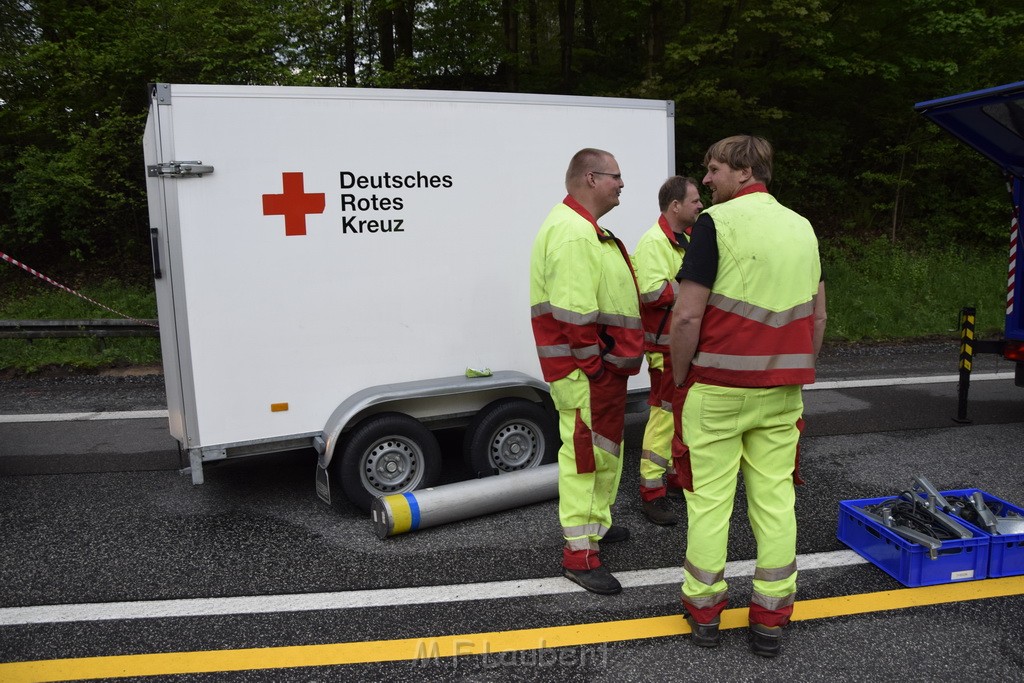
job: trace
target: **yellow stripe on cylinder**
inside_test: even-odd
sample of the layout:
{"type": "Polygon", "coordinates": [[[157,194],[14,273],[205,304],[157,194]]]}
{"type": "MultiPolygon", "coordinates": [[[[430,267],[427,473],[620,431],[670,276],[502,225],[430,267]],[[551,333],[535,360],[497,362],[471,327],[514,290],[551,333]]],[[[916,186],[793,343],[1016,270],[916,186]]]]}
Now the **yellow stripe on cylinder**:
{"type": "Polygon", "coordinates": [[[391,536],[553,499],[558,497],[558,464],[552,464],[503,474],[375,498],[370,507],[376,534],[382,539],[391,536]]]}
{"type": "Polygon", "coordinates": [[[382,538],[392,535],[405,533],[413,529],[414,515],[408,496],[412,494],[399,493],[381,497],[375,500],[371,510],[373,522],[377,530],[377,535],[382,538]]]}

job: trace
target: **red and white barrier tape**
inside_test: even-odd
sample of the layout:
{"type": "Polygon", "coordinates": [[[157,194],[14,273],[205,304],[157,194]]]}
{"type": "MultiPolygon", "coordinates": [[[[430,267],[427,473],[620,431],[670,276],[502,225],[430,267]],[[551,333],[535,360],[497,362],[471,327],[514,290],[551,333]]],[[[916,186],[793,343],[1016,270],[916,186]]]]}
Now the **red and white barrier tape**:
{"type": "MultiPolygon", "coordinates": [[[[1008,284],[1006,310],[1007,317],[1012,314],[1014,310],[1014,293],[1016,281],[1016,272],[1019,229],[1019,206],[1014,203],[1011,224],[1008,275],[1008,284]]],[[[1012,185],[1008,182],[1008,187],[1011,193],[1011,201],[1013,198],[1013,190],[1012,185]]]]}
{"type": "Polygon", "coordinates": [[[1014,215],[1014,219],[1010,226],[1010,270],[1007,277],[1007,316],[1014,312],[1014,289],[1017,285],[1017,240],[1020,228],[1020,223],[1017,219],[1017,213],[1015,210],[1014,215]]]}
{"type": "Polygon", "coordinates": [[[111,308],[59,283],[24,264],[3,252],[0,250],[0,259],[19,267],[37,277],[56,287],[85,300],[123,318],[131,320],[150,327],[159,327],[150,322],[133,317],[111,308]]]}

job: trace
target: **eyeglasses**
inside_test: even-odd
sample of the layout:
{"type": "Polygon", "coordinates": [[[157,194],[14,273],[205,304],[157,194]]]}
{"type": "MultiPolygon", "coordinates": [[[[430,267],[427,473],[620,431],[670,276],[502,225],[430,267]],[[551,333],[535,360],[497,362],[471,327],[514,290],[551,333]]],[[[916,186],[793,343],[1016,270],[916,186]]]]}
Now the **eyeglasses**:
{"type": "Polygon", "coordinates": [[[621,180],[621,174],[617,173],[611,173],[595,171],[590,171],[589,173],[609,176],[613,179],[617,181],[621,180]]]}

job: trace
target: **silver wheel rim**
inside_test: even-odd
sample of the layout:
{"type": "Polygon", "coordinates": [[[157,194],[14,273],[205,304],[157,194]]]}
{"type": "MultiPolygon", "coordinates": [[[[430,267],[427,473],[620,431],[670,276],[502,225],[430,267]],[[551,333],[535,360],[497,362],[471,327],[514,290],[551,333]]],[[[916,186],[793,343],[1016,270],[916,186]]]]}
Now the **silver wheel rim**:
{"type": "Polygon", "coordinates": [[[542,457],[545,445],[541,431],[534,423],[523,421],[511,421],[504,424],[494,432],[489,444],[488,458],[491,465],[503,473],[534,467],[542,457]]]}
{"type": "Polygon", "coordinates": [[[417,443],[403,438],[391,436],[378,440],[366,453],[361,471],[361,479],[364,486],[369,490],[385,494],[409,491],[415,489],[423,479],[423,452],[417,443]]]}

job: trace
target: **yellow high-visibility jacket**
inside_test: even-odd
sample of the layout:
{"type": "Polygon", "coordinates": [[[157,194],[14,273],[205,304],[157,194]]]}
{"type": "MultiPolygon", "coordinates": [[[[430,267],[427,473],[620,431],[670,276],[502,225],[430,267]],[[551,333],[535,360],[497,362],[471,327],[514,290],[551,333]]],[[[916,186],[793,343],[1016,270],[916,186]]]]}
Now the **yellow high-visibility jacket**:
{"type": "Polygon", "coordinates": [[[563,378],[578,368],[591,378],[599,377],[604,370],[623,375],[637,374],[642,364],[643,344],[637,285],[628,253],[622,243],[608,231],[599,227],[590,214],[568,195],[547,217],[534,241],[531,259],[530,291],[532,326],[544,379],[549,382],[563,378]]]}

